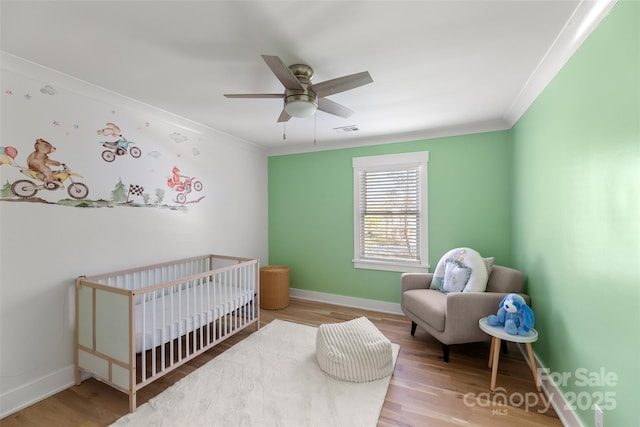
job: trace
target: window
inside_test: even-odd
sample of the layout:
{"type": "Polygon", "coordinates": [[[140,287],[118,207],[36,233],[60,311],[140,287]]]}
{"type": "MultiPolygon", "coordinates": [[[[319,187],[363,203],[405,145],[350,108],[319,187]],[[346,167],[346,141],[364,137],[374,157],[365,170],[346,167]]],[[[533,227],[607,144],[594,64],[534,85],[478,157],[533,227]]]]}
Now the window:
{"type": "Polygon", "coordinates": [[[359,268],[407,272],[411,271],[424,272],[428,270],[427,213],[427,176],[428,152],[413,152],[400,154],[353,158],[354,185],[354,267],[359,268]]]}

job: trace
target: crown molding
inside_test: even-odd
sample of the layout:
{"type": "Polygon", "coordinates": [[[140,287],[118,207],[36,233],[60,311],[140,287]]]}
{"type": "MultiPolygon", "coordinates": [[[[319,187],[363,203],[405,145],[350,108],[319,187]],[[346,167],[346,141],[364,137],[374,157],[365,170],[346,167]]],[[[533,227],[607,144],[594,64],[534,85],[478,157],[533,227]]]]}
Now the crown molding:
{"type": "Polygon", "coordinates": [[[533,103],[555,76],[564,66],[591,33],[608,14],[618,0],[583,0],[578,5],[565,25],[543,57],[514,101],[505,112],[503,117],[509,128],[513,126],[533,103]]]}

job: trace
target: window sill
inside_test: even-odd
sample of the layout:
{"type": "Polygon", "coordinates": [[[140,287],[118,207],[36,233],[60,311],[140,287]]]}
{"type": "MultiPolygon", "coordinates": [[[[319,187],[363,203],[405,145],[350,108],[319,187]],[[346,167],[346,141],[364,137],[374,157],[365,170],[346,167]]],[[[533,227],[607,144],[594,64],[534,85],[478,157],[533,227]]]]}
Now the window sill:
{"type": "Polygon", "coordinates": [[[430,266],[426,265],[411,264],[364,260],[353,260],[354,268],[359,269],[379,270],[386,271],[420,273],[425,273],[429,272],[430,266]]]}

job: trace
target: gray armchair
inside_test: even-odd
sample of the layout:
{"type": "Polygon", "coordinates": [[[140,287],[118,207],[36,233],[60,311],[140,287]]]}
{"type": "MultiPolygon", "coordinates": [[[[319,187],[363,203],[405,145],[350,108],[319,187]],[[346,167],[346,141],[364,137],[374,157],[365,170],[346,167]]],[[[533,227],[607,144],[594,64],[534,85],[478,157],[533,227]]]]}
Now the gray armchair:
{"type": "MultiPolygon", "coordinates": [[[[523,285],[523,276],[520,271],[507,267],[495,265],[488,279],[486,291],[465,293],[459,292],[445,294],[440,291],[429,289],[434,273],[404,273],[401,277],[401,308],[403,313],[412,320],[411,335],[415,335],[416,326],[419,326],[442,343],[444,361],[449,362],[449,345],[485,341],[489,341],[491,337],[479,329],[478,323],[479,319],[497,312],[499,304],[507,293],[520,293],[523,285]]],[[[524,299],[529,303],[528,295],[523,295],[524,299]]]]}

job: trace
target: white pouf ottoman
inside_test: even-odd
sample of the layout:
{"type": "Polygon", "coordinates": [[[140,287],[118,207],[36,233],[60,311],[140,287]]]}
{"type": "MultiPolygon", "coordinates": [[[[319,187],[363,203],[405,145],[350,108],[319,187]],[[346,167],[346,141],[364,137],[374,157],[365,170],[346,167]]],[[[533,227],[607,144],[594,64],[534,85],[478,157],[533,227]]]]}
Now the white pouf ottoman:
{"type": "Polygon", "coordinates": [[[346,322],[320,325],[317,332],[316,341],[316,358],[321,369],[328,374],[338,379],[355,382],[364,382],[376,380],[393,374],[394,366],[391,343],[365,316],[346,322]]]}

